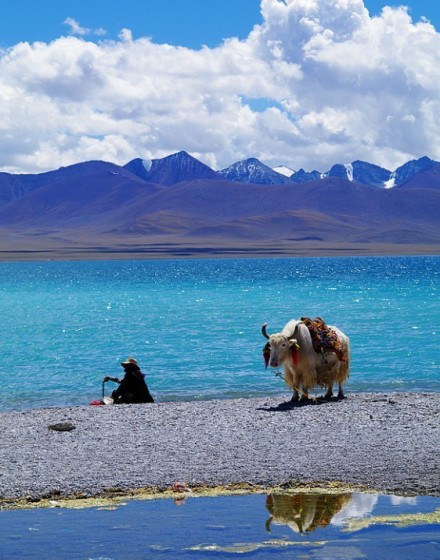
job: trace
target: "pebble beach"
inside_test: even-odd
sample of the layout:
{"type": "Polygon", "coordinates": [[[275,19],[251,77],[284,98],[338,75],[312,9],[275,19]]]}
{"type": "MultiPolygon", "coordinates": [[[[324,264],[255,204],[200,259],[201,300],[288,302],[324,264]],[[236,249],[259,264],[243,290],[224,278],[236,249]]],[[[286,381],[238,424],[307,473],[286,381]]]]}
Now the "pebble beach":
{"type": "Polygon", "coordinates": [[[320,401],[316,404],[289,403],[287,398],[259,398],[160,403],[139,405],[99,406],[38,409],[0,414],[0,502],[6,503],[21,499],[32,501],[50,497],[97,497],[110,491],[127,492],[138,489],[166,489],[178,481],[189,488],[199,486],[213,487],[244,484],[262,487],[341,484],[373,491],[440,496],[440,393],[355,393],[340,401],[320,401]],[[49,428],[62,424],[63,431],[49,428]]]}

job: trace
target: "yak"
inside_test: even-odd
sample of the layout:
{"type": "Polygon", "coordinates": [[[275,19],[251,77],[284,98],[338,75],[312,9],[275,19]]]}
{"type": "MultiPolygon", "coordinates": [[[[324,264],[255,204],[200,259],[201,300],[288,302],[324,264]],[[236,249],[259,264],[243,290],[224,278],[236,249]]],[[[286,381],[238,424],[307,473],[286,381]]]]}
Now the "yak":
{"type": "Polygon", "coordinates": [[[324,398],[329,399],[333,396],[333,385],[336,381],[339,387],[338,399],[344,398],[343,385],[349,377],[350,361],[350,342],[348,337],[337,327],[325,324],[323,320],[319,318],[315,319],[316,323],[307,318],[289,321],[279,333],[268,335],[266,322],[262,327],[262,334],[268,341],[263,351],[265,358],[266,366],[277,368],[283,366],[285,382],[293,389],[292,401],[298,401],[300,392],[303,399],[308,399],[308,391],[316,386],[326,387],[327,391],[324,398]],[[328,344],[325,339],[321,338],[322,345],[312,336],[317,325],[321,328],[321,332],[326,332],[328,344]]]}

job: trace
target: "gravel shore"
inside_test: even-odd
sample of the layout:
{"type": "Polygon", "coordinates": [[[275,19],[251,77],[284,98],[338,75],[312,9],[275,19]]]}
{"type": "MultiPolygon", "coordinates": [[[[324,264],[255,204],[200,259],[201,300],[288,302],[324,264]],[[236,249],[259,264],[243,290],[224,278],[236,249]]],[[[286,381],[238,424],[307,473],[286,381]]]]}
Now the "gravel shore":
{"type": "Polygon", "coordinates": [[[113,406],[40,409],[22,412],[0,414],[0,501],[21,498],[35,499],[52,496],[70,496],[80,493],[86,496],[96,496],[112,489],[124,491],[147,487],[167,488],[177,481],[192,485],[221,486],[240,483],[269,487],[285,484],[319,484],[336,482],[368,489],[403,494],[421,494],[440,495],[440,393],[397,393],[381,394],[359,393],[349,394],[346,400],[309,404],[286,404],[282,398],[258,398],[113,406]],[[55,431],[48,427],[58,423],[68,423],[75,427],[69,431],[55,431]]]}

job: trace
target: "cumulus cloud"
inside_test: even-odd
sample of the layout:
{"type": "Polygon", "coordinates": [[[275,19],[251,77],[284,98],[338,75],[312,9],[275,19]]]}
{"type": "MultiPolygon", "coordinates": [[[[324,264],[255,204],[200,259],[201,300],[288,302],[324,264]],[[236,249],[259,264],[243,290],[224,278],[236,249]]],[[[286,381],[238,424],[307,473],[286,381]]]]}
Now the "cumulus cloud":
{"type": "Polygon", "coordinates": [[[371,17],[361,0],[261,0],[263,23],[253,28],[246,40],[228,39],[220,47],[196,50],[152,42],[148,37],[134,39],[130,30],[122,29],[118,40],[86,41],[86,35],[94,33],[71,18],[65,20],[72,33],[49,43],[21,43],[0,53],[0,169],[7,171],[38,172],[89,159],[102,159],[122,164],[135,157],[158,158],[183,149],[217,169],[247,157],[257,157],[269,165],[285,164],[293,168],[326,170],[333,164],[362,159],[393,169],[408,160],[425,154],[440,160],[440,151],[437,140],[440,129],[440,35],[428,21],[413,22],[405,8],[384,8],[380,16],[371,17]]]}

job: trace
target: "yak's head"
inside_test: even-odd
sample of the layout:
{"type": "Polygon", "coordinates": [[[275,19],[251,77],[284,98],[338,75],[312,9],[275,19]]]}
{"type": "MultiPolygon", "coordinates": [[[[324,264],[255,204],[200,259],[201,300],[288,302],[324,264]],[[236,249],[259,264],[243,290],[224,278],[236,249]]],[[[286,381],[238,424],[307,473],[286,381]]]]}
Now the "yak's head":
{"type": "Polygon", "coordinates": [[[265,323],[262,328],[262,334],[268,341],[263,350],[263,354],[266,367],[270,366],[275,368],[280,367],[291,356],[296,366],[298,363],[298,352],[299,347],[296,338],[290,338],[280,333],[273,334],[269,336],[266,331],[267,324],[265,323]]]}

